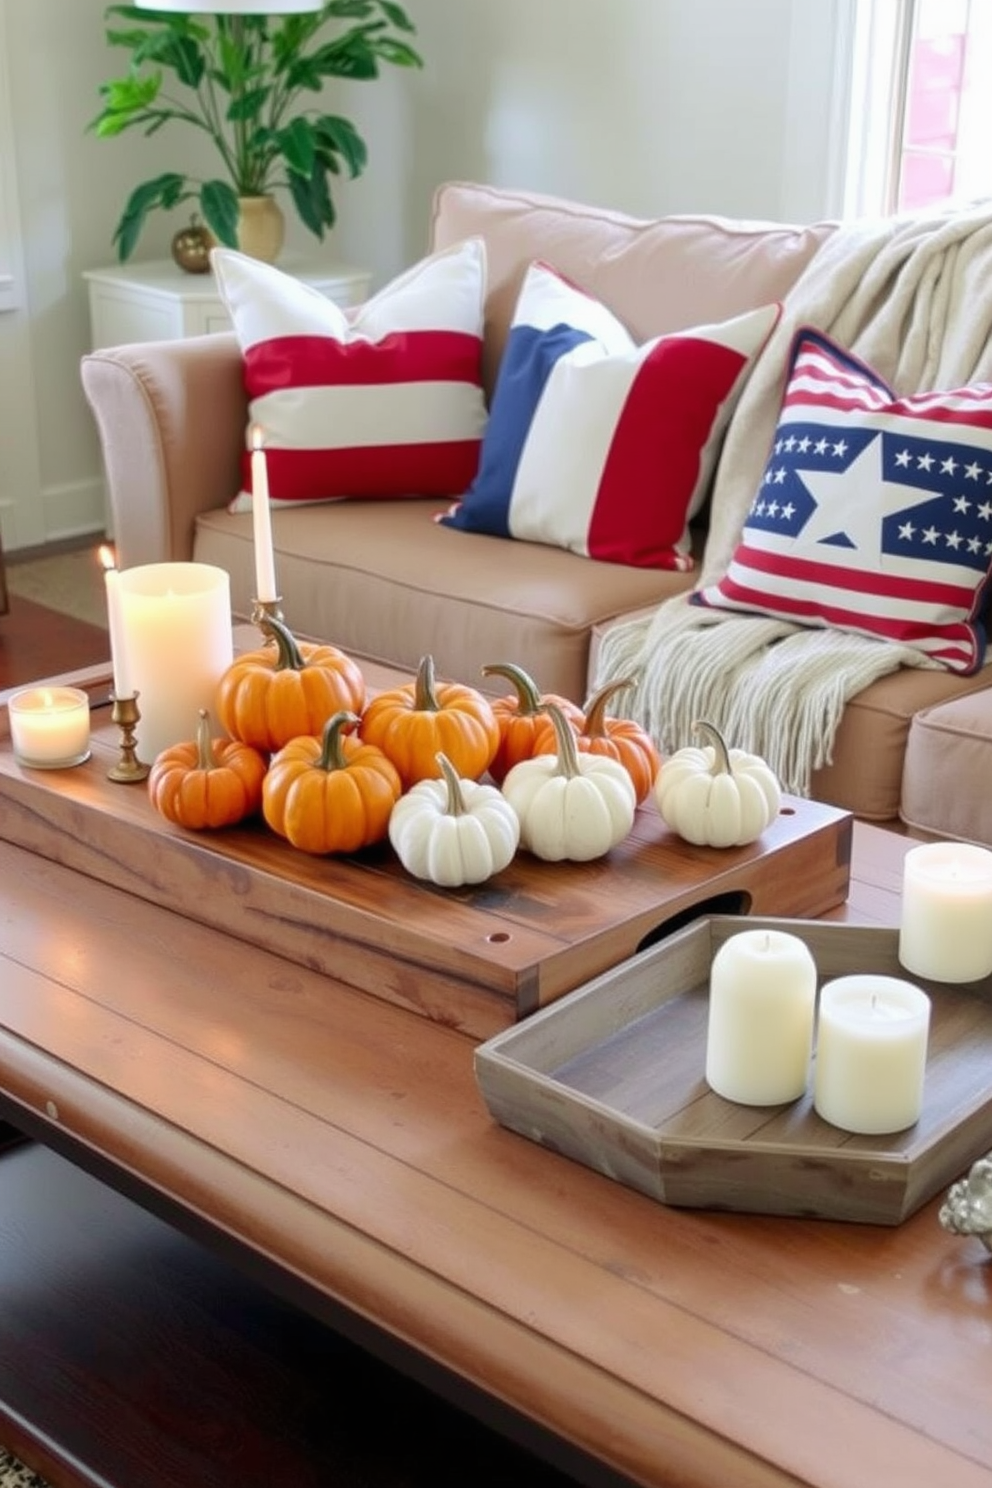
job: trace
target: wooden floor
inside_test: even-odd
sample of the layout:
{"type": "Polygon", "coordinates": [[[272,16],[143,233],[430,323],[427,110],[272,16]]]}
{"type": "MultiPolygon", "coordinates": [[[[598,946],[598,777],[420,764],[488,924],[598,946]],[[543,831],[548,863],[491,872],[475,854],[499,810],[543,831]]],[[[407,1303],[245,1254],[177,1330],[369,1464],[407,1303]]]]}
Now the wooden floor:
{"type": "Polygon", "coordinates": [[[109,656],[108,633],[103,629],[63,615],[15,595],[10,595],[10,608],[6,614],[0,614],[0,691],[45,677],[106,660],[109,656]]]}

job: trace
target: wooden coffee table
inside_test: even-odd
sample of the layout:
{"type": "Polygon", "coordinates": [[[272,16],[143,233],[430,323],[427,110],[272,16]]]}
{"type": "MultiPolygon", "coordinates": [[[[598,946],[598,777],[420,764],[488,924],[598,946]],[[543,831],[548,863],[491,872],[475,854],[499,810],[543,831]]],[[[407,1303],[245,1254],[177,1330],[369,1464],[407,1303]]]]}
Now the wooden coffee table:
{"type": "MultiPolygon", "coordinates": [[[[667,1208],[494,1125],[472,1077],[473,1036],[16,845],[0,842],[0,1116],[308,1313],[383,1351],[539,1448],[583,1482],[840,1488],[992,1485],[987,1325],[992,1275],[982,1246],[944,1233],[932,1202],[896,1229],[667,1208]]],[[[59,1356],[40,1348],[37,1367],[0,1369],[0,1433],[62,1484],[219,1483],[208,1438],[181,1480],[166,1476],[161,1410],[128,1411],[134,1457],[120,1432],[94,1430],[93,1399],[59,1388],[59,1356]]],[[[894,924],[905,838],[856,824],[850,898],[832,917],[894,924]]],[[[99,1310],[86,1311],[89,1240],[65,1297],[93,1338],[93,1396],[100,1397],[99,1310]]],[[[106,1233],[109,1266],[138,1261],[106,1233]]]]}

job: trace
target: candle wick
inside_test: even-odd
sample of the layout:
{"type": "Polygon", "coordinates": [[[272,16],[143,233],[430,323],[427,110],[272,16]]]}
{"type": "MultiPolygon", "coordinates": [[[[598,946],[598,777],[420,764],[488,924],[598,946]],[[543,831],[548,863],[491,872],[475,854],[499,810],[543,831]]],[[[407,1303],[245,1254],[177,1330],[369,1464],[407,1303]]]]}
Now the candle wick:
{"type": "Polygon", "coordinates": [[[870,1009],[873,1016],[877,1013],[877,994],[873,992],[871,995],[870,1004],[870,1009]]]}

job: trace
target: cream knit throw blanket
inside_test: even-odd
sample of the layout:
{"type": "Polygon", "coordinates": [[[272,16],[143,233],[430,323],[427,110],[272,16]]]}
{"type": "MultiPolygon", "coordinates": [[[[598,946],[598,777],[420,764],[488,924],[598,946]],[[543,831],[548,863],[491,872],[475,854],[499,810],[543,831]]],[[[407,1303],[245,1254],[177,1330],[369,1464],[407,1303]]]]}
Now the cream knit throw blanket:
{"type": "MultiPolygon", "coordinates": [[[[787,360],[795,331],[806,324],[825,332],[874,368],[901,394],[950,388],[992,379],[992,205],[984,203],[966,210],[843,224],[824,244],[784,302],[782,318],[755,365],[729,427],[714,484],[708,537],[697,588],[724,574],[761,479],[777,420],[787,360]]],[[[874,680],[903,666],[939,666],[912,648],[829,629],[806,628],[781,620],[701,609],[680,595],[648,614],[612,628],[602,640],[596,685],[633,675],[639,684],[615,703],[647,727],[666,753],[690,742],[693,720],[708,719],[735,745],[765,757],[789,793],[808,796],[812,772],[830,762],[834,737],[847,700],[874,680]]]]}

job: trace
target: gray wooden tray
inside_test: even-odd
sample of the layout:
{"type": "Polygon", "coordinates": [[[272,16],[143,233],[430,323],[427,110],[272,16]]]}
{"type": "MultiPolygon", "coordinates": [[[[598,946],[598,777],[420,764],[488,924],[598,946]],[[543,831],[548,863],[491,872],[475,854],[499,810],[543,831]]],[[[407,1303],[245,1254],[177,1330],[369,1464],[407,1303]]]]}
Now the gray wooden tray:
{"type": "Polygon", "coordinates": [[[786,1107],[752,1108],[730,1103],[710,1090],[704,1078],[708,983],[713,956],[727,938],[745,928],[776,927],[802,937],[816,960],[820,981],[860,971],[907,977],[897,958],[897,930],[797,920],[717,916],[701,920],[567,995],[557,1003],[479,1046],[475,1056],[476,1079],[489,1111],[500,1124],[669,1205],[899,1224],[992,1146],[992,979],[957,987],[911,978],[933,998],[922,1116],[912,1129],[885,1138],[849,1135],[823,1121],[812,1108],[812,1073],[806,1097],[786,1107]]]}

